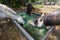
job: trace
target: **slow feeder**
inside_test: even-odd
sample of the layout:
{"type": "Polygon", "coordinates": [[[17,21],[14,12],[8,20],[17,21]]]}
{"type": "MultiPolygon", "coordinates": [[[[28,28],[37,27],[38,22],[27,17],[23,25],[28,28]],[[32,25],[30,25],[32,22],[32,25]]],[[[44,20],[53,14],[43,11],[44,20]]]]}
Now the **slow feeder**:
{"type": "Polygon", "coordinates": [[[29,23],[32,22],[35,20],[36,20],[37,17],[41,17],[41,14],[32,12],[33,14],[30,16],[26,14],[26,11],[18,11],[17,14],[21,16],[22,16],[22,17],[25,21],[25,25],[24,23],[22,27],[31,35],[31,37],[35,40],[45,40],[48,36],[52,30],[54,28],[52,28],[48,30],[46,27],[47,26],[42,25],[41,27],[33,26],[29,23]]]}

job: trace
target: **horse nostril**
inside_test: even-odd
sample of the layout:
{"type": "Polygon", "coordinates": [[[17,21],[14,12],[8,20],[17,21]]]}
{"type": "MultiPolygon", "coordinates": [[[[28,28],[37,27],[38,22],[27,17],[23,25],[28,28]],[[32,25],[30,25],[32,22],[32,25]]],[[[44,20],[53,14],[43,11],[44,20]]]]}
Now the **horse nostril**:
{"type": "Polygon", "coordinates": [[[42,20],[43,19],[39,20],[42,21],[42,20]]]}

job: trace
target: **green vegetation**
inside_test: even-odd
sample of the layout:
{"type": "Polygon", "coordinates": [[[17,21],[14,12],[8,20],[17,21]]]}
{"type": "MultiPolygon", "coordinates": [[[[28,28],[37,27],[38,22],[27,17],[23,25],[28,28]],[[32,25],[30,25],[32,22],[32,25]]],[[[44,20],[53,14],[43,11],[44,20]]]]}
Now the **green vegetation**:
{"type": "MultiPolygon", "coordinates": [[[[43,5],[45,2],[55,2],[56,4],[60,4],[60,0],[56,1],[57,0],[0,0],[0,3],[5,4],[10,7],[15,8],[19,8],[21,6],[26,6],[27,3],[37,3],[35,2],[40,3],[40,1],[43,5]]],[[[39,8],[42,8],[44,6],[42,5],[32,5],[39,8]]]]}
{"type": "Polygon", "coordinates": [[[25,5],[25,0],[0,0],[0,3],[4,4],[10,7],[17,8],[15,7],[20,7],[21,5],[25,5]]]}
{"type": "Polygon", "coordinates": [[[31,2],[29,3],[40,1],[42,0],[0,0],[0,3],[5,4],[10,7],[14,8],[22,6],[25,6],[26,4],[27,3],[31,2]]]}
{"type": "Polygon", "coordinates": [[[37,4],[32,6],[36,7],[34,8],[43,8],[45,6],[43,5],[37,4]]]}

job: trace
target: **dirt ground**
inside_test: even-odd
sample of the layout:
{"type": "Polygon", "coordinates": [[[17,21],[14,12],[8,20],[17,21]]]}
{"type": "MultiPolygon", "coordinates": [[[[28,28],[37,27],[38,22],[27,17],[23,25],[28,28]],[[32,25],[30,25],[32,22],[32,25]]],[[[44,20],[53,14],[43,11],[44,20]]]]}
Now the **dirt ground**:
{"type": "Polygon", "coordinates": [[[55,26],[54,30],[53,31],[49,36],[47,40],[60,40],[60,26],[55,26]]]}
{"type": "MultiPolygon", "coordinates": [[[[41,13],[50,13],[55,10],[57,9],[57,8],[45,7],[43,8],[35,8],[35,10],[33,10],[34,12],[41,13]]],[[[22,8],[13,8],[13,10],[18,11],[22,10],[26,10],[26,6],[24,9],[24,7],[22,8]]]]}
{"type": "Polygon", "coordinates": [[[7,19],[7,18],[3,20],[0,20],[0,40],[27,40],[27,39],[21,31],[19,31],[19,30],[16,26],[11,20],[12,19],[7,19]]]}

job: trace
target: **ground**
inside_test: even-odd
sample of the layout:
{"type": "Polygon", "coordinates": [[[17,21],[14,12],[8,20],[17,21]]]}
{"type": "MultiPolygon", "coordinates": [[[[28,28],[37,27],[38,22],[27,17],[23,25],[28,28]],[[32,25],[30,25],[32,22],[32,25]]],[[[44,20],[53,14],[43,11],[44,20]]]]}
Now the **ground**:
{"type": "Polygon", "coordinates": [[[27,39],[24,35],[17,27],[11,20],[12,19],[3,19],[5,20],[0,20],[0,40],[27,40],[27,39]]]}

